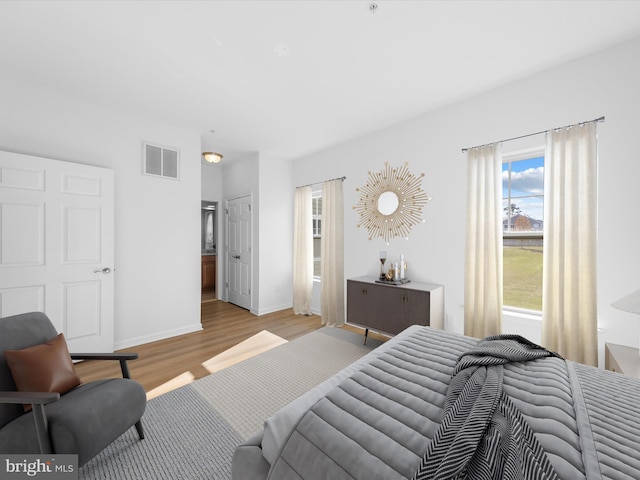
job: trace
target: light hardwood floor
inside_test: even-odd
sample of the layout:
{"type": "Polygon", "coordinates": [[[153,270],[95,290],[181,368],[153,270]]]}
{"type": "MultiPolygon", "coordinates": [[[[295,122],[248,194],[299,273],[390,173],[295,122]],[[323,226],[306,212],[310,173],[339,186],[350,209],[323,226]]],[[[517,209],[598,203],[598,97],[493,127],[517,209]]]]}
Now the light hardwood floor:
{"type": "MultiPolygon", "coordinates": [[[[212,372],[206,366],[208,361],[246,340],[265,330],[272,334],[287,340],[292,340],[322,327],[320,317],[316,315],[308,316],[295,315],[291,309],[260,316],[256,316],[244,309],[223,301],[214,301],[201,303],[203,331],[196,332],[138,346],[121,350],[123,352],[137,352],[140,358],[128,363],[132,378],[141,383],[150,398],[205,376],[212,372]]],[[[84,382],[96,379],[121,376],[118,362],[104,361],[87,361],[76,364],[76,370],[84,382]]],[[[263,349],[264,341],[250,344],[249,349],[263,349]]],[[[345,328],[363,334],[362,329],[352,326],[345,326],[345,328]]],[[[246,356],[258,353],[249,351],[246,356]]],[[[267,344],[272,340],[266,339],[267,344]]]]}

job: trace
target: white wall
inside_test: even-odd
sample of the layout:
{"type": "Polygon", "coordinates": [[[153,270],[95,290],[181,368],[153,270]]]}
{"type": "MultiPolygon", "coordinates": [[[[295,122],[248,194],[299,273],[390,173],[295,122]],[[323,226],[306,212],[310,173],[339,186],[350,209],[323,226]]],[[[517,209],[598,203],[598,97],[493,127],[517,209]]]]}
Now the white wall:
{"type": "Polygon", "coordinates": [[[117,349],[200,329],[200,219],[200,132],[191,132],[160,124],[151,119],[142,119],[63,96],[40,85],[30,84],[25,78],[14,81],[4,73],[0,78],[0,149],[60,160],[112,168],[115,172],[115,344],[117,349]],[[141,175],[143,141],[176,148],[180,151],[181,180],[177,181],[141,175]]]}
{"type": "Polygon", "coordinates": [[[604,340],[638,347],[638,318],[610,307],[611,302],[640,287],[640,255],[637,245],[637,201],[634,195],[640,173],[637,139],[640,131],[640,88],[640,38],[625,44],[507,85],[412,120],[298,160],[294,162],[294,185],[305,184],[345,175],[345,274],[347,278],[363,274],[375,275],[379,270],[378,251],[387,250],[391,259],[404,253],[409,265],[408,276],[414,280],[445,285],[446,329],[463,332],[463,299],[466,198],[466,160],[460,149],[604,116],[607,122],[599,125],[599,196],[598,295],[601,348],[604,340]],[[352,207],[358,200],[356,189],[367,181],[367,171],[381,170],[386,160],[396,166],[408,161],[412,173],[424,172],[423,187],[434,199],[425,207],[426,224],[416,226],[409,241],[395,239],[388,248],[381,239],[369,241],[366,231],[355,228],[359,218],[352,207]]]}
{"type": "Polygon", "coordinates": [[[201,192],[202,200],[214,202],[218,202],[218,214],[216,215],[217,249],[217,258],[216,295],[218,299],[222,299],[226,291],[223,287],[225,279],[224,274],[224,260],[225,228],[224,222],[225,218],[224,212],[225,206],[224,202],[223,181],[223,172],[221,164],[215,165],[201,162],[201,192]]]}
{"type": "Polygon", "coordinates": [[[293,254],[293,191],[291,162],[266,153],[261,152],[259,162],[259,206],[260,216],[259,221],[260,239],[258,252],[259,256],[259,280],[260,288],[258,308],[259,315],[292,307],[292,270],[293,254]]]}
{"type": "Polygon", "coordinates": [[[216,201],[221,202],[223,198],[222,166],[205,163],[201,163],[201,192],[202,200],[209,201],[216,201]]]}

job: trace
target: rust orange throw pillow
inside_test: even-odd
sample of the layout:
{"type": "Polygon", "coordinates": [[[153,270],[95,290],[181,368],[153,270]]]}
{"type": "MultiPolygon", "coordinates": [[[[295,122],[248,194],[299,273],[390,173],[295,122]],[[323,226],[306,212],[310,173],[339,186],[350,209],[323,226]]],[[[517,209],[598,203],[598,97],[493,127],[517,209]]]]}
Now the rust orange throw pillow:
{"type": "Polygon", "coordinates": [[[5,350],[4,355],[10,370],[18,391],[27,392],[57,392],[62,395],[79,385],[82,381],[76,373],[63,333],[42,344],[18,350],[5,350]]]}

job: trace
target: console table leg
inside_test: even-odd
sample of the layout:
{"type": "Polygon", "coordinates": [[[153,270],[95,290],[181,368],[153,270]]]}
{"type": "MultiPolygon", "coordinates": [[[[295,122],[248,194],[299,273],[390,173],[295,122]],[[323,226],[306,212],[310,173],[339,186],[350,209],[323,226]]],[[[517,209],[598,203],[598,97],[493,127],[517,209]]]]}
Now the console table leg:
{"type": "Polygon", "coordinates": [[[367,328],[365,328],[364,342],[363,345],[366,345],[367,337],[368,337],[368,333],[369,329],[367,328]]]}

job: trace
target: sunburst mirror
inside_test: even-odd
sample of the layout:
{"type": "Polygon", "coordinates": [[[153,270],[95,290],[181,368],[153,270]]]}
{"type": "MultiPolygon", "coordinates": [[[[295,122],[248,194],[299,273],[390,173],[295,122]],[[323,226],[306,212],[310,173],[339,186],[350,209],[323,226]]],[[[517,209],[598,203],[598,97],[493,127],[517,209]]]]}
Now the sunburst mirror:
{"type": "Polygon", "coordinates": [[[422,189],[421,185],[424,172],[417,177],[409,171],[407,161],[402,167],[393,168],[386,161],[384,169],[378,172],[368,172],[368,179],[366,185],[356,189],[360,194],[358,203],[352,208],[360,214],[360,221],[356,227],[365,227],[369,233],[369,240],[380,237],[388,244],[391,239],[397,237],[408,237],[413,226],[424,221],[421,217],[423,208],[431,198],[422,189]]]}

